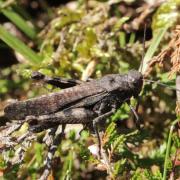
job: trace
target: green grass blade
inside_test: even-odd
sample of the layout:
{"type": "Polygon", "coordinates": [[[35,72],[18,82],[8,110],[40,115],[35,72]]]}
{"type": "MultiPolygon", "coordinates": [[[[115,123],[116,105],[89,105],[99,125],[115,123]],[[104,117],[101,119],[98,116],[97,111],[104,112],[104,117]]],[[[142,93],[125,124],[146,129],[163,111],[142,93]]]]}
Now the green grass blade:
{"type": "Polygon", "coordinates": [[[156,51],[156,48],[157,50],[159,44],[168,28],[170,27],[168,26],[165,27],[157,30],[157,32],[155,36],[154,36],[150,46],[149,47],[146,53],[142,63],[141,66],[143,66],[138,69],[142,72],[143,75],[147,70],[148,66],[148,64],[156,51]]]}
{"type": "Polygon", "coordinates": [[[18,52],[26,58],[29,62],[34,63],[38,63],[42,61],[42,57],[37,54],[27,46],[21,41],[17,38],[11,34],[5,29],[4,29],[2,25],[0,25],[0,39],[2,40],[13,49],[18,52]]]}
{"type": "Polygon", "coordinates": [[[27,23],[19,14],[12,10],[13,9],[7,8],[9,9],[2,9],[1,12],[12,22],[24,33],[30,38],[33,39],[36,37],[36,32],[34,28],[27,24],[27,23]]]}
{"type": "Polygon", "coordinates": [[[170,128],[170,132],[169,133],[167,145],[165,157],[164,165],[163,176],[162,180],[164,180],[169,179],[166,177],[167,175],[168,161],[170,153],[171,146],[172,140],[173,131],[175,127],[175,126],[179,121],[180,123],[180,120],[178,119],[176,120],[172,123],[172,124],[170,128]]]}

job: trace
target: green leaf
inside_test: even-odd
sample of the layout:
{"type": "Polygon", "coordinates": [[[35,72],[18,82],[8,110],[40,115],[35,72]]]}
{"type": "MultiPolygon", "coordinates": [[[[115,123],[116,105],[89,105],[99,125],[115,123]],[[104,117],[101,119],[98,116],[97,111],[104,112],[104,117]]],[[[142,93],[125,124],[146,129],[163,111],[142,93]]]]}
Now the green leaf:
{"type": "Polygon", "coordinates": [[[112,145],[113,147],[114,152],[120,152],[123,148],[124,142],[126,139],[125,135],[120,135],[120,136],[116,138],[112,145]]]}
{"type": "Polygon", "coordinates": [[[180,120],[179,119],[175,119],[177,120],[173,121],[171,126],[170,129],[168,138],[166,151],[164,163],[163,176],[163,178],[161,179],[166,180],[167,178],[167,173],[168,167],[171,162],[170,158],[169,155],[170,157],[170,152],[172,141],[173,129],[174,131],[175,126],[179,121],[180,123],[180,120]]]}
{"type": "Polygon", "coordinates": [[[124,48],[126,44],[126,36],[125,32],[121,32],[123,31],[119,32],[119,37],[118,41],[119,39],[119,44],[121,48],[124,48]]]}
{"type": "Polygon", "coordinates": [[[37,54],[27,46],[21,41],[10,33],[5,29],[4,28],[1,24],[0,27],[0,39],[4,41],[7,44],[13,49],[18,52],[28,60],[29,62],[34,63],[39,63],[41,62],[43,58],[37,54]]]}
{"type": "Polygon", "coordinates": [[[114,173],[113,174],[117,177],[119,175],[121,174],[119,173],[122,173],[125,167],[126,161],[128,160],[124,159],[120,159],[122,160],[118,160],[114,165],[114,173]]]}
{"type": "Polygon", "coordinates": [[[179,16],[180,18],[179,9],[178,7],[180,6],[180,0],[169,0],[167,1],[160,6],[156,12],[153,17],[152,25],[153,35],[155,34],[158,29],[163,28],[167,26],[172,26],[177,20],[179,16]]]}
{"type": "Polygon", "coordinates": [[[68,180],[72,179],[71,176],[72,172],[73,162],[74,153],[71,151],[69,151],[69,153],[65,160],[63,167],[63,169],[62,174],[60,179],[63,180],[68,180]]]}
{"type": "Polygon", "coordinates": [[[131,44],[135,43],[135,39],[136,37],[135,33],[132,32],[130,35],[129,44],[131,44]]]}
{"type": "Polygon", "coordinates": [[[24,33],[30,38],[33,39],[36,37],[36,32],[34,28],[27,24],[27,22],[18,14],[14,11],[12,9],[8,8],[9,9],[4,9],[0,11],[11,21],[24,33]]]}
{"type": "Polygon", "coordinates": [[[68,24],[74,23],[80,21],[82,14],[82,12],[73,11],[67,8],[65,8],[61,9],[58,13],[60,18],[55,19],[53,22],[53,24],[54,28],[59,29],[60,29],[68,24]]]}
{"type": "Polygon", "coordinates": [[[110,136],[115,133],[116,133],[116,125],[113,121],[107,128],[106,130],[106,134],[110,136]]]}
{"type": "Polygon", "coordinates": [[[117,21],[114,26],[112,30],[113,31],[119,31],[119,30],[123,24],[129,20],[129,17],[123,17],[118,20],[117,21]]]}
{"type": "Polygon", "coordinates": [[[168,28],[170,27],[168,26],[164,26],[166,27],[157,30],[155,35],[154,36],[150,46],[149,47],[147,51],[143,60],[143,64],[141,64],[140,69],[140,70],[142,73],[143,74],[145,73],[148,67],[148,64],[156,51],[159,44],[168,28]]]}
{"type": "Polygon", "coordinates": [[[43,145],[39,144],[40,143],[35,143],[34,150],[35,148],[35,153],[36,161],[37,161],[39,165],[43,163],[43,155],[42,157],[43,152],[44,148],[43,150],[43,145]]]}
{"type": "Polygon", "coordinates": [[[122,105],[121,108],[119,108],[117,112],[111,117],[112,121],[114,122],[120,119],[122,120],[128,118],[129,117],[129,113],[128,115],[130,109],[129,108],[129,107],[126,103],[122,105]]]}

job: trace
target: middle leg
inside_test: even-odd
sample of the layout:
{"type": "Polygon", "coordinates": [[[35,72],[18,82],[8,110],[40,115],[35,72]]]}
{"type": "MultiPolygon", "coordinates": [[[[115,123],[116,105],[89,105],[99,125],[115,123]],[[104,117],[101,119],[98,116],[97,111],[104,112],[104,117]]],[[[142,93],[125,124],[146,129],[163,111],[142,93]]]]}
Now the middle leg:
{"type": "Polygon", "coordinates": [[[111,110],[110,111],[100,115],[100,116],[95,118],[93,121],[93,128],[95,132],[96,136],[97,135],[99,150],[99,154],[101,157],[101,150],[102,148],[100,135],[99,134],[98,125],[100,122],[101,121],[105,119],[114,114],[116,110],[116,106],[114,105],[113,105],[111,110]]]}

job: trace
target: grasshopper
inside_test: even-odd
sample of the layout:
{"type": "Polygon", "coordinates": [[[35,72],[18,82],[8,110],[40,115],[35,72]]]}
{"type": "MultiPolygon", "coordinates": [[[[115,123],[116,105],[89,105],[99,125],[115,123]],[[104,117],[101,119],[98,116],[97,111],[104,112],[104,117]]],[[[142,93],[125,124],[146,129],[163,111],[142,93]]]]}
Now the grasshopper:
{"type": "Polygon", "coordinates": [[[60,78],[51,78],[37,72],[32,75],[32,78],[36,80],[42,80],[46,83],[54,85],[61,88],[61,91],[52,93],[38,97],[23,101],[16,102],[9,105],[5,107],[4,112],[6,117],[11,120],[20,120],[29,122],[30,128],[33,132],[37,132],[54,127],[59,125],[66,124],[75,124],[79,123],[84,124],[92,124],[96,134],[98,136],[97,124],[104,119],[105,119],[115,113],[116,110],[125,102],[129,102],[131,97],[137,97],[142,89],[143,81],[143,77],[141,73],[135,70],[130,70],[129,73],[123,75],[121,74],[113,74],[107,75],[99,79],[91,80],[87,82],[77,80],[60,78]]]}
{"type": "MultiPolygon", "coordinates": [[[[138,71],[134,70],[130,70],[127,74],[113,74],[107,75],[99,79],[93,79],[86,82],[78,80],[61,78],[51,78],[44,75],[38,72],[32,73],[32,79],[36,80],[40,80],[46,83],[53,85],[62,89],[58,92],[51,93],[38,97],[26,100],[13,103],[5,107],[4,111],[7,118],[11,120],[16,120],[21,122],[26,121],[29,123],[31,132],[40,132],[51,128],[53,132],[59,125],[62,125],[62,130],[61,134],[57,135],[54,139],[53,143],[49,148],[48,154],[45,161],[44,160],[45,168],[43,174],[40,179],[46,179],[50,172],[52,160],[54,154],[56,150],[60,140],[59,139],[63,136],[64,130],[66,124],[82,124],[87,125],[91,124],[97,136],[99,148],[99,155],[101,155],[101,141],[98,130],[98,124],[108,117],[115,113],[116,110],[125,102],[129,103],[131,97],[137,98],[142,89],[144,79],[142,73],[138,71]]],[[[138,120],[137,114],[131,106],[130,107],[134,113],[137,120],[138,120]]],[[[54,136],[54,132],[51,136],[54,136]]]]}

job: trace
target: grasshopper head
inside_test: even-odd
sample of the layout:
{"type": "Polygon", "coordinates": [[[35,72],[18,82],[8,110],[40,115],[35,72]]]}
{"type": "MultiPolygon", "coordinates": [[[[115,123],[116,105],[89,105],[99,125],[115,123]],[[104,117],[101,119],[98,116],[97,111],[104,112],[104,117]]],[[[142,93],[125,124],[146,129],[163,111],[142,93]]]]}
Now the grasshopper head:
{"type": "Polygon", "coordinates": [[[129,86],[131,89],[133,93],[133,96],[137,97],[140,92],[142,88],[143,82],[143,75],[139,72],[135,70],[130,70],[128,74],[128,82],[129,86]]]}

